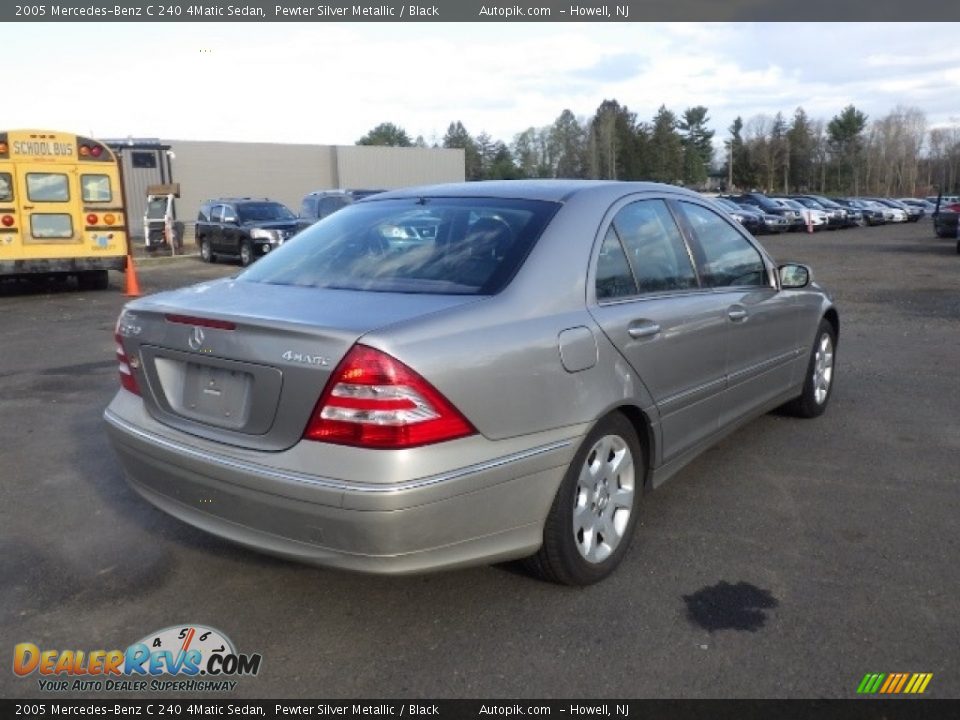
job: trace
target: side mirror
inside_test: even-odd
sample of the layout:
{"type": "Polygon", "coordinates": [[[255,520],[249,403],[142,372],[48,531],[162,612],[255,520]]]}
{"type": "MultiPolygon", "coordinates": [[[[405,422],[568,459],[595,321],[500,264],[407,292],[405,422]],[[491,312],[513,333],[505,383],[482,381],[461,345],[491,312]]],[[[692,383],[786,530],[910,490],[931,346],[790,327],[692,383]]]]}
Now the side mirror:
{"type": "Polygon", "coordinates": [[[811,281],[811,271],[807,266],[799,264],[790,263],[782,265],[778,268],[780,283],[782,289],[801,289],[809,285],[811,281]]]}

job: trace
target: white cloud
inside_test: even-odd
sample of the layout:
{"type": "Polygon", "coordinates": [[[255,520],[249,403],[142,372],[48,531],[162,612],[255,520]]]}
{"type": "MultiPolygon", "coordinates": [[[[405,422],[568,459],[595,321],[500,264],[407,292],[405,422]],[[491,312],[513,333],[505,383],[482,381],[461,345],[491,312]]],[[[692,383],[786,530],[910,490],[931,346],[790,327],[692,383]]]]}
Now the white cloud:
{"type": "Polygon", "coordinates": [[[485,131],[506,142],[525,127],[550,124],[565,107],[585,118],[605,99],[616,99],[646,120],[664,103],[678,114],[691,105],[706,104],[719,137],[736,116],[790,114],[801,104],[811,116],[827,119],[852,102],[876,118],[898,104],[917,105],[928,112],[931,125],[944,123],[954,111],[954,94],[936,90],[960,85],[960,50],[929,50],[935,26],[870,24],[563,23],[209,24],[102,25],[85,23],[54,26],[23,24],[5,40],[5,56],[13,59],[10,76],[36,78],[34,91],[4,108],[6,127],[42,127],[94,133],[102,137],[123,136],[350,144],[379,122],[398,123],[412,135],[440,139],[450,121],[461,120],[473,134],[485,131]],[[77,70],[73,84],[52,83],[67,68],[77,70]],[[104,68],[109,81],[95,83],[87,69],[104,68]],[[90,42],[99,33],[110,33],[111,43],[90,42]],[[90,102],[100,93],[105,102],[90,102]]]}

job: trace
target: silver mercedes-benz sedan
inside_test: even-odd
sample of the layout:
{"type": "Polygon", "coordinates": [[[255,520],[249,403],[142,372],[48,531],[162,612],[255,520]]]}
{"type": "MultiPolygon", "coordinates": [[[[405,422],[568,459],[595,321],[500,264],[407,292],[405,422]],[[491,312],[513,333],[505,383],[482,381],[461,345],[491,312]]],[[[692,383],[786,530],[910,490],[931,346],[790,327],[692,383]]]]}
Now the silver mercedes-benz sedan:
{"type": "Polygon", "coordinates": [[[355,203],[301,233],[238,275],[135,300],[124,308],[115,330],[122,388],[104,413],[113,443],[132,486],[152,504],[190,524],[258,550],[321,565],[381,573],[408,573],[519,558],[546,579],[581,586],[609,575],[626,553],[646,491],[662,483],[707,447],[748,419],[782,405],[804,418],[822,414],[832,393],[839,324],[835,306],[802,264],[779,265],[723,209],[695,193],[659,184],[586,181],[514,181],[446,185],[389,192],[355,203]]]}

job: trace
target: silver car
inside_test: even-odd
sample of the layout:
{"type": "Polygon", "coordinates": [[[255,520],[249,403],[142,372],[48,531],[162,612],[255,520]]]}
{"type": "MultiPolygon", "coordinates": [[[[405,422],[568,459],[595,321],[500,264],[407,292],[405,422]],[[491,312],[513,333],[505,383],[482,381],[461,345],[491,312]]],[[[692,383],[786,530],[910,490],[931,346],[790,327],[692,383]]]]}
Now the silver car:
{"type": "Polygon", "coordinates": [[[189,524],[258,550],[320,565],[381,573],[407,573],[521,558],[543,578],[578,586],[610,574],[626,553],[646,490],[655,488],[738,424],[781,405],[806,418],[822,414],[833,390],[839,314],[804,265],[779,265],[723,209],[695,193],[659,184],[585,181],[517,181],[448,185],[389,192],[353,204],[310,227],[239,275],[135,300],[124,308],[115,331],[122,387],[105,412],[111,439],[132,486],[151,503],[189,524]]]}

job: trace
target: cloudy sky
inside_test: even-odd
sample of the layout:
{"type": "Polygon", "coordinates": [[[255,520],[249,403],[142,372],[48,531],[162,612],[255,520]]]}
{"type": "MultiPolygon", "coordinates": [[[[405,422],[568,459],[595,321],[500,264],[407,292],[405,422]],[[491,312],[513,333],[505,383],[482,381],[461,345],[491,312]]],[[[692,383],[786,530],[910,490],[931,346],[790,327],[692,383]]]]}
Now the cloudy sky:
{"type": "Polygon", "coordinates": [[[381,24],[102,24],[76,24],[17,24],[3,41],[8,77],[17,77],[16,102],[3,102],[3,127],[60,129],[107,138],[134,136],[172,139],[351,144],[377,123],[391,121],[430,142],[441,138],[449,122],[460,119],[473,135],[483,131],[506,142],[526,127],[550,124],[564,108],[588,118],[605,98],[613,98],[648,120],[662,103],[677,112],[698,103],[709,107],[711,124],[722,135],[736,115],[791,113],[801,104],[811,116],[829,119],[850,102],[876,118],[900,104],[924,109],[930,126],[960,124],[960,47],[953,24],[858,23],[608,24],[395,23],[381,24]]]}

